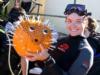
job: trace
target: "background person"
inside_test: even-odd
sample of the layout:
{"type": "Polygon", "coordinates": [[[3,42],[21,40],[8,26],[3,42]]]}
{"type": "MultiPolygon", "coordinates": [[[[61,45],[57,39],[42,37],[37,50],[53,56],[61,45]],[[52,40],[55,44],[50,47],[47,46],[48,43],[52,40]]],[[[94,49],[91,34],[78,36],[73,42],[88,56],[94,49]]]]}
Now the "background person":
{"type": "Polygon", "coordinates": [[[21,5],[22,8],[25,9],[26,13],[28,13],[31,7],[32,1],[33,0],[22,0],[21,5]]]}
{"type": "Polygon", "coordinates": [[[96,31],[98,27],[98,24],[96,20],[90,17],[88,19],[88,22],[89,20],[88,25],[87,32],[85,34],[87,37],[87,39],[89,43],[94,51],[94,62],[93,66],[89,72],[88,75],[99,75],[100,74],[99,70],[100,72],[100,65],[99,67],[100,63],[100,33],[99,33],[96,31]]]}

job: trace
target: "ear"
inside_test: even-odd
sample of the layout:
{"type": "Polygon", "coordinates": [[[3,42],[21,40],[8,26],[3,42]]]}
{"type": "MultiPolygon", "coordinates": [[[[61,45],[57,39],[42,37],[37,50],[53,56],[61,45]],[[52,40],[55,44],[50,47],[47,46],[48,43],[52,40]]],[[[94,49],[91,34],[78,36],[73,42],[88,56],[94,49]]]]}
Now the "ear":
{"type": "Polygon", "coordinates": [[[89,17],[85,17],[84,21],[85,21],[86,26],[84,27],[88,28],[88,23],[89,25],[88,18],[89,17]]]}

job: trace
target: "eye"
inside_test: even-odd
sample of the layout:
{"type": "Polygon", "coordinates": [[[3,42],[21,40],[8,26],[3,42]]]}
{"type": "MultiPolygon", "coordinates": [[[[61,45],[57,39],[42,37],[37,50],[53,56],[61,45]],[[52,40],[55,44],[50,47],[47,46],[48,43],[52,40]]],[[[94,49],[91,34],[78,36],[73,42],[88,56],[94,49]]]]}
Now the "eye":
{"type": "Polygon", "coordinates": [[[68,23],[71,23],[73,21],[70,19],[66,19],[67,24],[68,23]]]}
{"type": "Polygon", "coordinates": [[[83,22],[80,20],[75,21],[79,24],[83,22]]]}
{"type": "Polygon", "coordinates": [[[45,28],[43,31],[43,34],[47,34],[48,32],[47,28],[46,30],[45,28]]]}
{"type": "Polygon", "coordinates": [[[29,27],[29,31],[32,32],[35,30],[34,26],[30,26],[32,27],[29,27]]]}

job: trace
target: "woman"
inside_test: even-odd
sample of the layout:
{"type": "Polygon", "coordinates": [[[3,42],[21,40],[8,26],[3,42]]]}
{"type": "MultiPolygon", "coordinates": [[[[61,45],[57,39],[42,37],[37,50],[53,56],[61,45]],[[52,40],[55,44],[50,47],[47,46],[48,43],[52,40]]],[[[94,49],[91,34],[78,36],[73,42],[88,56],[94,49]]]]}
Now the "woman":
{"type": "Polygon", "coordinates": [[[92,66],[93,65],[93,61],[94,55],[93,51],[91,47],[88,43],[84,33],[85,33],[86,30],[88,26],[88,15],[89,15],[86,10],[84,5],[76,4],[69,4],[66,9],[65,11],[65,15],[67,16],[65,21],[66,23],[66,29],[68,30],[69,34],[69,35],[63,38],[59,39],[57,43],[56,42],[55,47],[53,51],[49,50],[49,51],[44,49],[41,45],[40,44],[41,49],[43,49],[39,54],[29,54],[26,58],[30,60],[31,61],[35,61],[40,60],[38,59],[42,57],[42,60],[44,64],[43,73],[42,71],[41,75],[86,75],[92,66]]]}
{"type": "Polygon", "coordinates": [[[25,13],[24,9],[23,9],[20,7],[17,8],[15,5],[15,8],[14,6],[8,14],[8,20],[5,25],[5,22],[3,26],[5,27],[5,31],[9,33],[11,33],[15,30],[15,26],[16,27],[14,23],[18,21],[19,21],[19,17],[24,15],[25,13]]]}
{"type": "Polygon", "coordinates": [[[22,8],[25,9],[26,12],[28,13],[31,7],[31,4],[32,0],[22,0],[21,5],[22,8]]]}
{"type": "Polygon", "coordinates": [[[98,27],[97,21],[96,20],[91,18],[90,16],[88,19],[89,23],[88,24],[87,33],[85,33],[85,36],[86,34],[88,38],[87,39],[89,43],[94,51],[94,62],[93,66],[89,72],[88,75],[100,75],[100,65],[99,67],[100,63],[100,33],[96,32],[96,31],[98,27]],[[87,35],[87,34],[88,34],[89,35],[87,35]]]}
{"type": "Polygon", "coordinates": [[[87,39],[90,44],[92,47],[94,51],[95,57],[100,57],[100,33],[99,33],[96,31],[98,27],[98,24],[96,20],[91,18],[90,16],[88,19],[88,25],[87,32],[85,34],[88,38],[87,39]]]}

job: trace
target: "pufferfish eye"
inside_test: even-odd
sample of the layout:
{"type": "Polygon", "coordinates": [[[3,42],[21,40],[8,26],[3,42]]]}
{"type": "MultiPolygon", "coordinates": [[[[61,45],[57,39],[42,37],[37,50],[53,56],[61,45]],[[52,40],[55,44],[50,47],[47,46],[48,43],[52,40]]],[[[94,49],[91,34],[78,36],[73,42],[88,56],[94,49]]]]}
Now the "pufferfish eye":
{"type": "Polygon", "coordinates": [[[30,26],[29,29],[30,32],[33,32],[35,30],[34,26],[30,26]]]}
{"type": "Polygon", "coordinates": [[[47,34],[48,32],[48,30],[44,29],[43,32],[43,34],[47,34]]]}

